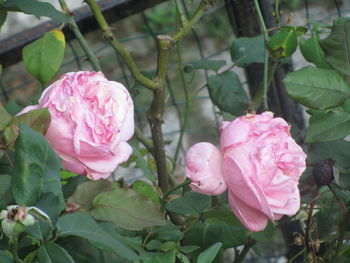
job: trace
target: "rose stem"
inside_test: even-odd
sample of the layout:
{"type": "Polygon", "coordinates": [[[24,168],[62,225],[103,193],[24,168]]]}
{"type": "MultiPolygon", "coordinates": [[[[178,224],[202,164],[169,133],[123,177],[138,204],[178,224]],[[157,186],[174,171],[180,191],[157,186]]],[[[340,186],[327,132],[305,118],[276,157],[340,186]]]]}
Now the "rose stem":
{"type": "Polygon", "coordinates": [[[72,31],[74,35],[78,41],[84,52],[88,58],[95,71],[101,71],[101,67],[97,58],[93,52],[92,52],[87,43],[85,39],[81,33],[74,19],[72,14],[69,9],[65,1],[66,0],[59,0],[60,5],[63,11],[69,18],[69,22],[68,22],[71,27],[72,31]]]}
{"type": "Polygon", "coordinates": [[[161,35],[157,36],[158,50],[158,62],[156,77],[152,80],[144,76],[139,69],[127,50],[122,45],[113,34],[95,0],[86,0],[92,11],[100,27],[103,31],[106,39],[121,56],[124,60],[136,80],[147,88],[153,91],[153,98],[150,109],[147,114],[150,125],[152,135],[154,154],[157,166],[158,180],[158,184],[164,194],[169,187],[167,166],[166,165],[166,158],[163,135],[161,126],[163,122],[165,99],[165,89],[167,69],[167,65],[170,51],[174,44],[182,39],[189,31],[192,27],[200,18],[204,12],[207,4],[207,0],[202,0],[191,18],[187,21],[181,21],[185,23],[177,30],[173,36],[169,36],[161,35]]]}
{"type": "Polygon", "coordinates": [[[143,75],[133,59],[127,49],[125,49],[115,36],[112,31],[105,19],[96,1],[94,0],[86,0],[86,2],[90,7],[99,25],[103,32],[104,36],[111,46],[118,52],[125,62],[135,79],[141,84],[147,88],[151,90],[155,90],[155,82],[148,78],[143,75]]]}
{"type": "Polygon", "coordinates": [[[262,94],[264,109],[268,110],[267,94],[268,88],[268,82],[269,62],[269,53],[266,46],[268,42],[269,38],[268,32],[262,15],[258,1],[259,0],[254,0],[254,2],[256,10],[258,16],[258,20],[260,28],[264,36],[265,42],[265,48],[264,67],[263,86],[263,94],[262,94]]]}

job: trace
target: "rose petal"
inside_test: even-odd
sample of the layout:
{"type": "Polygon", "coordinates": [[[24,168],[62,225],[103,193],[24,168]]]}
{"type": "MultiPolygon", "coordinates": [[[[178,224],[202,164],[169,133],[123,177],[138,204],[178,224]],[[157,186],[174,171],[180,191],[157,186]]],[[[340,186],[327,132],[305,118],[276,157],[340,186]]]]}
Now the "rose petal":
{"type": "MultiPolygon", "coordinates": [[[[264,214],[248,205],[244,202],[238,197],[230,191],[229,192],[228,197],[231,208],[236,216],[247,229],[253,232],[262,231],[266,226],[268,222],[268,217],[264,214]]],[[[245,198],[245,195],[241,197],[245,198]]]]}
{"type": "Polygon", "coordinates": [[[187,176],[192,180],[191,187],[194,191],[199,192],[204,194],[215,195],[221,194],[225,191],[227,187],[223,177],[222,168],[222,154],[214,145],[204,142],[196,144],[189,149],[186,155],[186,172],[187,176]]]}
{"type": "Polygon", "coordinates": [[[238,196],[244,197],[244,202],[251,207],[268,217],[273,219],[273,215],[271,211],[263,191],[259,185],[256,178],[251,178],[242,172],[241,165],[243,164],[238,163],[230,158],[225,156],[224,161],[224,177],[230,191],[238,196]]]}
{"type": "Polygon", "coordinates": [[[120,163],[127,161],[130,156],[132,152],[132,149],[128,143],[122,142],[118,145],[118,146],[115,151],[107,156],[101,156],[101,158],[91,158],[79,156],[76,157],[82,162],[82,164],[86,166],[89,174],[103,174],[112,173],[120,163]]]}

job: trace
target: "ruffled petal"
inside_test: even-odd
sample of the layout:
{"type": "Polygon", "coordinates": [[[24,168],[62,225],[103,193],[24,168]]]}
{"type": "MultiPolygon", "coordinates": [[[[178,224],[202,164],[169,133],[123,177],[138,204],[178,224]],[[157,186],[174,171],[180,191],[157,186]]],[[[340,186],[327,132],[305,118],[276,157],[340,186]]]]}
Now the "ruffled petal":
{"type": "MultiPolygon", "coordinates": [[[[247,229],[253,232],[262,231],[266,226],[268,222],[268,218],[265,214],[258,210],[248,205],[247,204],[247,203],[242,201],[238,196],[231,191],[229,191],[228,197],[231,208],[236,216],[247,229]]],[[[239,195],[242,196],[240,197],[245,199],[245,196],[239,195]]]]}
{"type": "Polygon", "coordinates": [[[82,162],[83,165],[87,167],[88,174],[104,174],[105,176],[106,177],[116,169],[119,164],[124,162],[127,161],[130,156],[132,152],[132,148],[131,147],[128,143],[124,142],[123,142],[118,145],[118,146],[115,151],[107,156],[101,156],[101,158],[91,158],[79,156],[76,157],[82,162]]]}
{"type": "Polygon", "coordinates": [[[211,195],[217,195],[223,193],[227,187],[223,177],[222,168],[222,154],[214,145],[204,142],[196,144],[189,149],[186,155],[186,175],[193,181],[190,185],[193,190],[200,193],[211,195]]]}
{"type": "Polygon", "coordinates": [[[249,175],[242,173],[242,169],[240,167],[241,163],[237,162],[231,158],[225,157],[224,160],[224,174],[225,180],[229,189],[231,193],[233,193],[237,196],[244,198],[244,201],[247,205],[263,214],[267,217],[273,220],[273,215],[265,196],[263,189],[259,185],[256,179],[249,177],[249,175]]]}

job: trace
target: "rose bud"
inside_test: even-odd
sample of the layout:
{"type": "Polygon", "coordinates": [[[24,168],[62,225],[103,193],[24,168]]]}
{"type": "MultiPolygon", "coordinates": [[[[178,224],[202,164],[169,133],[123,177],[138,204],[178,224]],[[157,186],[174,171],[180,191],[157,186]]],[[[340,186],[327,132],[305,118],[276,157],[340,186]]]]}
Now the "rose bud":
{"type": "Polygon", "coordinates": [[[330,184],[334,179],[333,169],[334,161],[330,159],[327,159],[319,161],[314,165],[313,172],[313,176],[318,186],[324,186],[330,184]]]}
{"type": "Polygon", "coordinates": [[[28,226],[32,225],[35,223],[35,219],[32,215],[28,213],[28,209],[31,209],[23,206],[13,205],[7,207],[7,210],[2,210],[0,214],[0,220],[2,220],[1,224],[1,228],[4,234],[10,238],[10,240],[12,240],[17,236],[24,231],[25,227],[28,226]]]}
{"type": "Polygon", "coordinates": [[[133,102],[126,88],[120,83],[107,80],[101,72],[79,71],[65,74],[44,91],[37,105],[27,107],[18,114],[22,114],[31,110],[41,108],[48,108],[51,116],[51,122],[45,137],[62,160],[62,165],[69,171],[84,175],[94,180],[108,177],[120,163],[127,161],[132,152],[132,148],[127,142],[134,134],[134,109],[133,102]]]}
{"type": "Polygon", "coordinates": [[[221,126],[221,158],[208,158],[198,162],[196,170],[200,172],[196,177],[190,172],[193,160],[208,157],[209,153],[195,154],[190,150],[187,154],[186,160],[192,160],[186,164],[188,178],[193,179],[192,189],[202,193],[213,194],[212,189],[193,187],[198,182],[218,182],[223,178],[227,186],[229,203],[234,213],[244,226],[251,231],[261,231],[266,227],[268,220],[278,220],[284,215],[294,215],[300,208],[300,197],[298,187],[298,181],[306,166],[305,161],[306,155],[293,139],[289,131],[290,127],[282,118],[273,118],[273,113],[265,112],[259,115],[250,114],[238,118],[231,122],[224,122],[221,126]]]}

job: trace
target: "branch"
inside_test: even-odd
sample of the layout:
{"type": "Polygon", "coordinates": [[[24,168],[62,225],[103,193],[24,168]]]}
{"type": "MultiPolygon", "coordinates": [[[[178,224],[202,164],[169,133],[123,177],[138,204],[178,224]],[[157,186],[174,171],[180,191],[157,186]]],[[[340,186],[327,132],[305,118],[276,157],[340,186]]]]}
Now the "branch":
{"type": "Polygon", "coordinates": [[[152,90],[156,89],[154,81],[144,76],[139,69],[127,49],[125,49],[121,43],[117,39],[114,35],[111,29],[107,23],[98,5],[95,0],[86,0],[86,2],[90,7],[100,27],[103,31],[105,37],[110,44],[121,56],[127,65],[132,74],[137,81],[148,89],[152,90]]]}
{"type": "Polygon", "coordinates": [[[153,150],[153,145],[152,140],[149,139],[144,136],[141,130],[137,127],[135,127],[135,134],[136,138],[140,141],[151,154],[154,155],[153,150]]]}
{"type": "Polygon", "coordinates": [[[201,17],[204,12],[207,5],[207,0],[202,0],[195,12],[194,14],[189,21],[182,26],[180,30],[175,33],[172,37],[172,39],[176,42],[180,40],[190,31],[192,27],[201,17]]]}
{"type": "Polygon", "coordinates": [[[239,263],[243,262],[244,259],[247,254],[252,246],[257,242],[251,238],[248,238],[248,239],[245,245],[244,246],[243,250],[237,255],[237,258],[236,255],[233,263],[239,263]]]}
{"type": "Polygon", "coordinates": [[[85,39],[79,29],[65,1],[66,0],[59,0],[60,5],[63,11],[69,18],[69,23],[72,29],[74,35],[78,41],[84,52],[88,58],[95,71],[102,71],[98,60],[94,53],[92,52],[87,43],[85,39]]]}
{"type": "Polygon", "coordinates": [[[266,46],[269,39],[269,37],[267,29],[260,8],[258,1],[259,0],[254,0],[255,7],[257,12],[259,25],[261,30],[264,35],[265,43],[265,50],[264,67],[263,86],[263,92],[262,96],[263,100],[264,108],[266,110],[268,109],[267,94],[269,84],[268,83],[269,62],[269,53],[266,46]]]}
{"type": "Polygon", "coordinates": [[[158,184],[163,193],[167,191],[169,187],[167,166],[166,163],[166,158],[164,141],[163,134],[161,126],[163,122],[164,111],[165,103],[165,88],[167,68],[167,64],[169,56],[169,52],[171,47],[171,37],[163,35],[159,35],[157,39],[158,41],[159,54],[158,55],[158,66],[155,81],[156,85],[156,89],[154,90],[152,103],[147,115],[150,125],[154,147],[154,156],[157,164],[158,184]]]}

